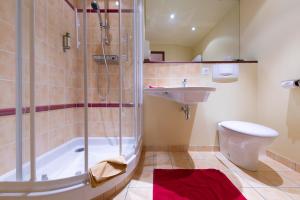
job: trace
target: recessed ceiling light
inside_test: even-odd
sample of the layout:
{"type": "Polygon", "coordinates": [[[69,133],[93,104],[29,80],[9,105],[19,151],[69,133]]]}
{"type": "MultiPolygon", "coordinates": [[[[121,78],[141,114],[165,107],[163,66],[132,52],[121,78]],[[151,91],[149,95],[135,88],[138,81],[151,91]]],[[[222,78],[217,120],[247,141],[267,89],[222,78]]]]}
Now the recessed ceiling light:
{"type": "Polygon", "coordinates": [[[117,7],[119,5],[119,1],[116,1],[115,4],[117,7]]]}
{"type": "Polygon", "coordinates": [[[197,29],[194,27],[192,27],[192,31],[195,31],[197,29]]]}
{"type": "Polygon", "coordinates": [[[175,18],[175,14],[171,14],[170,17],[170,19],[174,19],[175,18]]]}

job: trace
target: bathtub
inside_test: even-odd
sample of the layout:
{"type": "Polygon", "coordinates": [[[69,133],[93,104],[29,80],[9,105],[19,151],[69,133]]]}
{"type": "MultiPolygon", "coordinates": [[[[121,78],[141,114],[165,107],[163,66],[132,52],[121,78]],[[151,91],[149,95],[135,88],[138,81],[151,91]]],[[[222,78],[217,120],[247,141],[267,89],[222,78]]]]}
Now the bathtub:
{"type": "MultiPolygon", "coordinates": [[[[28,163],[23,164],[24,182],[15,182],[15,169],[1,176],[0,177],[0,199],[40,199],[38,200],[47,199],[76,199],[81,200],[93,198],[109,190],[119,183],[121,183],[135,168],[137,164],[141,148],[137,148],[134,138],[126,137],[122,138],[122,152],[126,157],[128,164],[128,168],[126,173],[114,178],[97,188],[93,189],[87,184],[87,175],[84,171],[84,140],[82,137],[78,137],[71,140],[40,156],[36,160],[36,181],[29,181],[29,173],[30,167],[28,163]],[[139,150],[136,153],[135,149],[139,150]]],[[[88,155],[88,163],[90,167],[103,160],[117,156],[119,153],[119,142],[118,138],[112,137],[89,137],[88,155]]],[[[142,145],[138,144],[139,147],[142,145]]]]}

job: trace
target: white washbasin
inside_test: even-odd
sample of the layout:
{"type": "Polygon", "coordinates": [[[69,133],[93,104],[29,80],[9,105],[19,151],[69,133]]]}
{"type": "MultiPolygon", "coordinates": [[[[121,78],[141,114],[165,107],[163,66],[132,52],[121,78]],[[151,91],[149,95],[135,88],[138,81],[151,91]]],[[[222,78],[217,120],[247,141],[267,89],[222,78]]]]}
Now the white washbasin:
{"type": "Polygon", "coordinates": [[[203,102],[207,101],[210,93],[216,90],[216,88],[210,87],[174,87],[172,88],[148,88],[144,89],[144,93],[148,95],[161,97],[170,100],[175,101],[182,104],[195,104],[199,102],[203,102]]]}

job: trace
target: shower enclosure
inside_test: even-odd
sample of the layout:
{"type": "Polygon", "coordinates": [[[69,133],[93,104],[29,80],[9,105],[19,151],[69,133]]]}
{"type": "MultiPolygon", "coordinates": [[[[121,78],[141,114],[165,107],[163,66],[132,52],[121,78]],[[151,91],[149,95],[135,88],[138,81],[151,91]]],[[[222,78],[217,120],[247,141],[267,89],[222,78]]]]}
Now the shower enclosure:
{"type": "Polygon", "coordinates": [[[143,57],[141,53],[143,37],[142,0],[99,0],[100,12],[105,14],[110,23],[106,35],[111,41],[105,45],[105,58],[101,46],[101,31],[97,11],[91,7],[91,0],[16,0],[4,1],[0,0],[0,88],[3,93],[0,97],[0,193],[41,192],[68,188],[72,186],[86,186],[88,168],[103,160],[123,155],[129,163],[137,159],[141,144],[142,110],[142,65],[143,57]],[[70,49],[63,50],[63,36],[67,34],[71,36],[70,49]],[[107,65],[102,61],[107,57],[107,65]]]}

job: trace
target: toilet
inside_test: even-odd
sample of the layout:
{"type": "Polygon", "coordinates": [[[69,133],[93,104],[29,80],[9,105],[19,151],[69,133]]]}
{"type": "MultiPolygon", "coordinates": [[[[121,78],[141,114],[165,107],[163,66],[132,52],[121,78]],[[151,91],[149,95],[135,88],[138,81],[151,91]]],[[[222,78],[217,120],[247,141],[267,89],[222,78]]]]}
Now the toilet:
{"type": "Polygon", "coordinates": [[[267,146],[271,144],[275,138],[279,135],[278,132],[270,128],[257,124],[247,122],[239,121],[222,121],[218,125],[220,148],[221,153],[229,160],[238,166],[245,169],[253,171],[257,171],[259,154],[267,146]]]}

